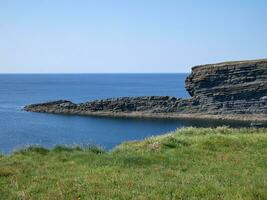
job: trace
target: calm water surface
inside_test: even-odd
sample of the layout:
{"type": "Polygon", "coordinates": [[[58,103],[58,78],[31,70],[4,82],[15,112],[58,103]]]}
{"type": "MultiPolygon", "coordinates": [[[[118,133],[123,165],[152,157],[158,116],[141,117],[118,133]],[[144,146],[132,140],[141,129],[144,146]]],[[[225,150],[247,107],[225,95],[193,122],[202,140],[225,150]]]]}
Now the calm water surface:
{"type": "Polygon", "coordinates": [[[107,149],[111,149],[116,145],[124,141],[142,139],[152,135],[156,135],[171,131],[181,127],[190,126],[216,126],[225,124],[232,126],[244,126],[247,124],[218,121],[174,120],[132,119],[92,117],[84,116],[70,116],[25,112],[21,110],[22,107],[29,104],[61,99],[66,99],[77,103],[102,98],[130,96],[166,95],[186,98],[188,95],[184,88],[184,81],[187,74],[98,74],[46,75],[35,74],[19,75],[2,74],[0,77],[0,152],[4,153],[8,153],[15,149],[30,144],[38,144],[47,147],[51,147],[57,144],[97,144],[107,149]]]}

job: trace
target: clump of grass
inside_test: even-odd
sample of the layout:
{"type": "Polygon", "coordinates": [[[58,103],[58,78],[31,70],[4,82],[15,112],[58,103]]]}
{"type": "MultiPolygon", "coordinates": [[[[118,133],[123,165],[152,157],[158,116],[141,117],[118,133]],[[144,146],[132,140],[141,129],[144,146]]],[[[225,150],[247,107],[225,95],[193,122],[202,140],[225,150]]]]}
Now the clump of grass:
{"type": "Polygon", "coordinates": [[[73,146],[63,145],[58,145],[51,149],[53,150],[50,151],[54,152],[58,152],[56,153],[63,152],[91,152],[96,154],[100,154],[105,153],[105,150],[99,146],[95,145],[94,145],[88,144],[90,145],[81,145],[83,146],[77,145],[73,146]]]}
{"type": "Polygon", "coordinates": [[[75,148],[65,145],[57,145],[50,151],[58,153],[63,152],[70,152],[77,151],[81,151],[81,148],[79,147],[73,147],[75,148]]]}
{"type": "Polygon", "coordinates": [[[9,168],[4,167],[0,167],[0,179],[2,177],[6,177],[14,175],[14,172],[9,168]]]}
{"type": "Polygon", "coordinates": [[[49,152],[49,150],[41,146],[37,145],[31,145],[24,147],[20,149],[14,151],[13,153],[16,154],[23,154],[36,153],[42,155],[47,155],[49,152]]]}
{"type": "Polygon", "coordinates": [[[91,152],[97,154],[103,154],[107,152],[101,147],[96,145],[85,145],[87,146],[83,146],[83,150],[89,152],[91,152]]]}
{"type": "Polygon", "coordinates": [[[170,137],[165,137],[167,138],[163,141],[163,145],[168,148],[176,148],[185,146],[189,146],[190,144],[189,142],[184,140],[175,138],[176,137],[168,136],[170,137]]]}

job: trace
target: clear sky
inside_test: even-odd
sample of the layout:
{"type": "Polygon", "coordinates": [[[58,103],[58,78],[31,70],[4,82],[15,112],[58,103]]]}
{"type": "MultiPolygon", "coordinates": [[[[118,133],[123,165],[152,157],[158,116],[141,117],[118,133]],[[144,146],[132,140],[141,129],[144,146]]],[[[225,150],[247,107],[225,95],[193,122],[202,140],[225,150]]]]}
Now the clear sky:
{"type": "Polygon", "coordinates": [[[83,73],[138,72],[189,72],[193,65],[232,60],[266,58],[267,54],[267,0],[261,0],[183,0],[54,0],[0,0],[0,73],[83,73]]]}

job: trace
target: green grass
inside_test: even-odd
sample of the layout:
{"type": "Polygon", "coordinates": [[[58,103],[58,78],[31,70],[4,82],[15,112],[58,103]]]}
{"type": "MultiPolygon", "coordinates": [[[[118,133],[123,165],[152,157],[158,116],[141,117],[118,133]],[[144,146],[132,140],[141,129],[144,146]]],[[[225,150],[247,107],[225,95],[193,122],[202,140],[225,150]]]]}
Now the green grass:
{"type": "Polygon", "coordinates": [[[203,128],[187,128],[162,136],[149,138],[143,141],[129,142],[120,145],[111,152],[106,152],[96,147],[74,147],[58,146],[50,150],[36,146],[17,151],[8,156],[0,156],[0,199],[6,200],[11,199],[45,199],[49,200],[84,199],[134,199],[138,200],[151,199],[213,199],[258,200],[267,199],[267,129],[232,129],[224,127],[215,129],[203,128]]]}

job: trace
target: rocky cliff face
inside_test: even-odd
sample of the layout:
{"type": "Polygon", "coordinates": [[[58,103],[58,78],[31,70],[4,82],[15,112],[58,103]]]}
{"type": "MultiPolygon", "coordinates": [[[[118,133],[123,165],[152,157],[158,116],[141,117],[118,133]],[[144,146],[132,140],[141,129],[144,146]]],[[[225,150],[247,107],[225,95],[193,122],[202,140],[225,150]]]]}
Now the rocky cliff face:
{"type": "Polygon", "coordinates": [[[184,99],[173,97],[164,96],[136,97],[127,97],[98,100],[77,104],[63,100],[41,104],[34,104],[25,107],[25,111],[71,114],[96,115],[101,115],[122,116],[137,116],[182,117],[186,115],[194,118],[195,116],[208,118],[241,119],[251,119],[256,120],[260,118],[267,122],[267,60],[255,60],[251,61],[229,62],[197,66],[192,68],[192,72],[185,81],[187,90],[192,97],[189,99],[184,99]]]}
{"type": "Polygon", "coordinates": [[[262,114],[267,114],[267,60],[256,60],[254,61],[250,61],[232,62],[197,66],[192,68],[192,73],[186,78],[186,89],[193,98],[198,99],[201,111],[206,111],[213,113],[219,113],[223,114],[234,113],[241,114],[246,113],[253,114],[257,113],[262,114]]]}

